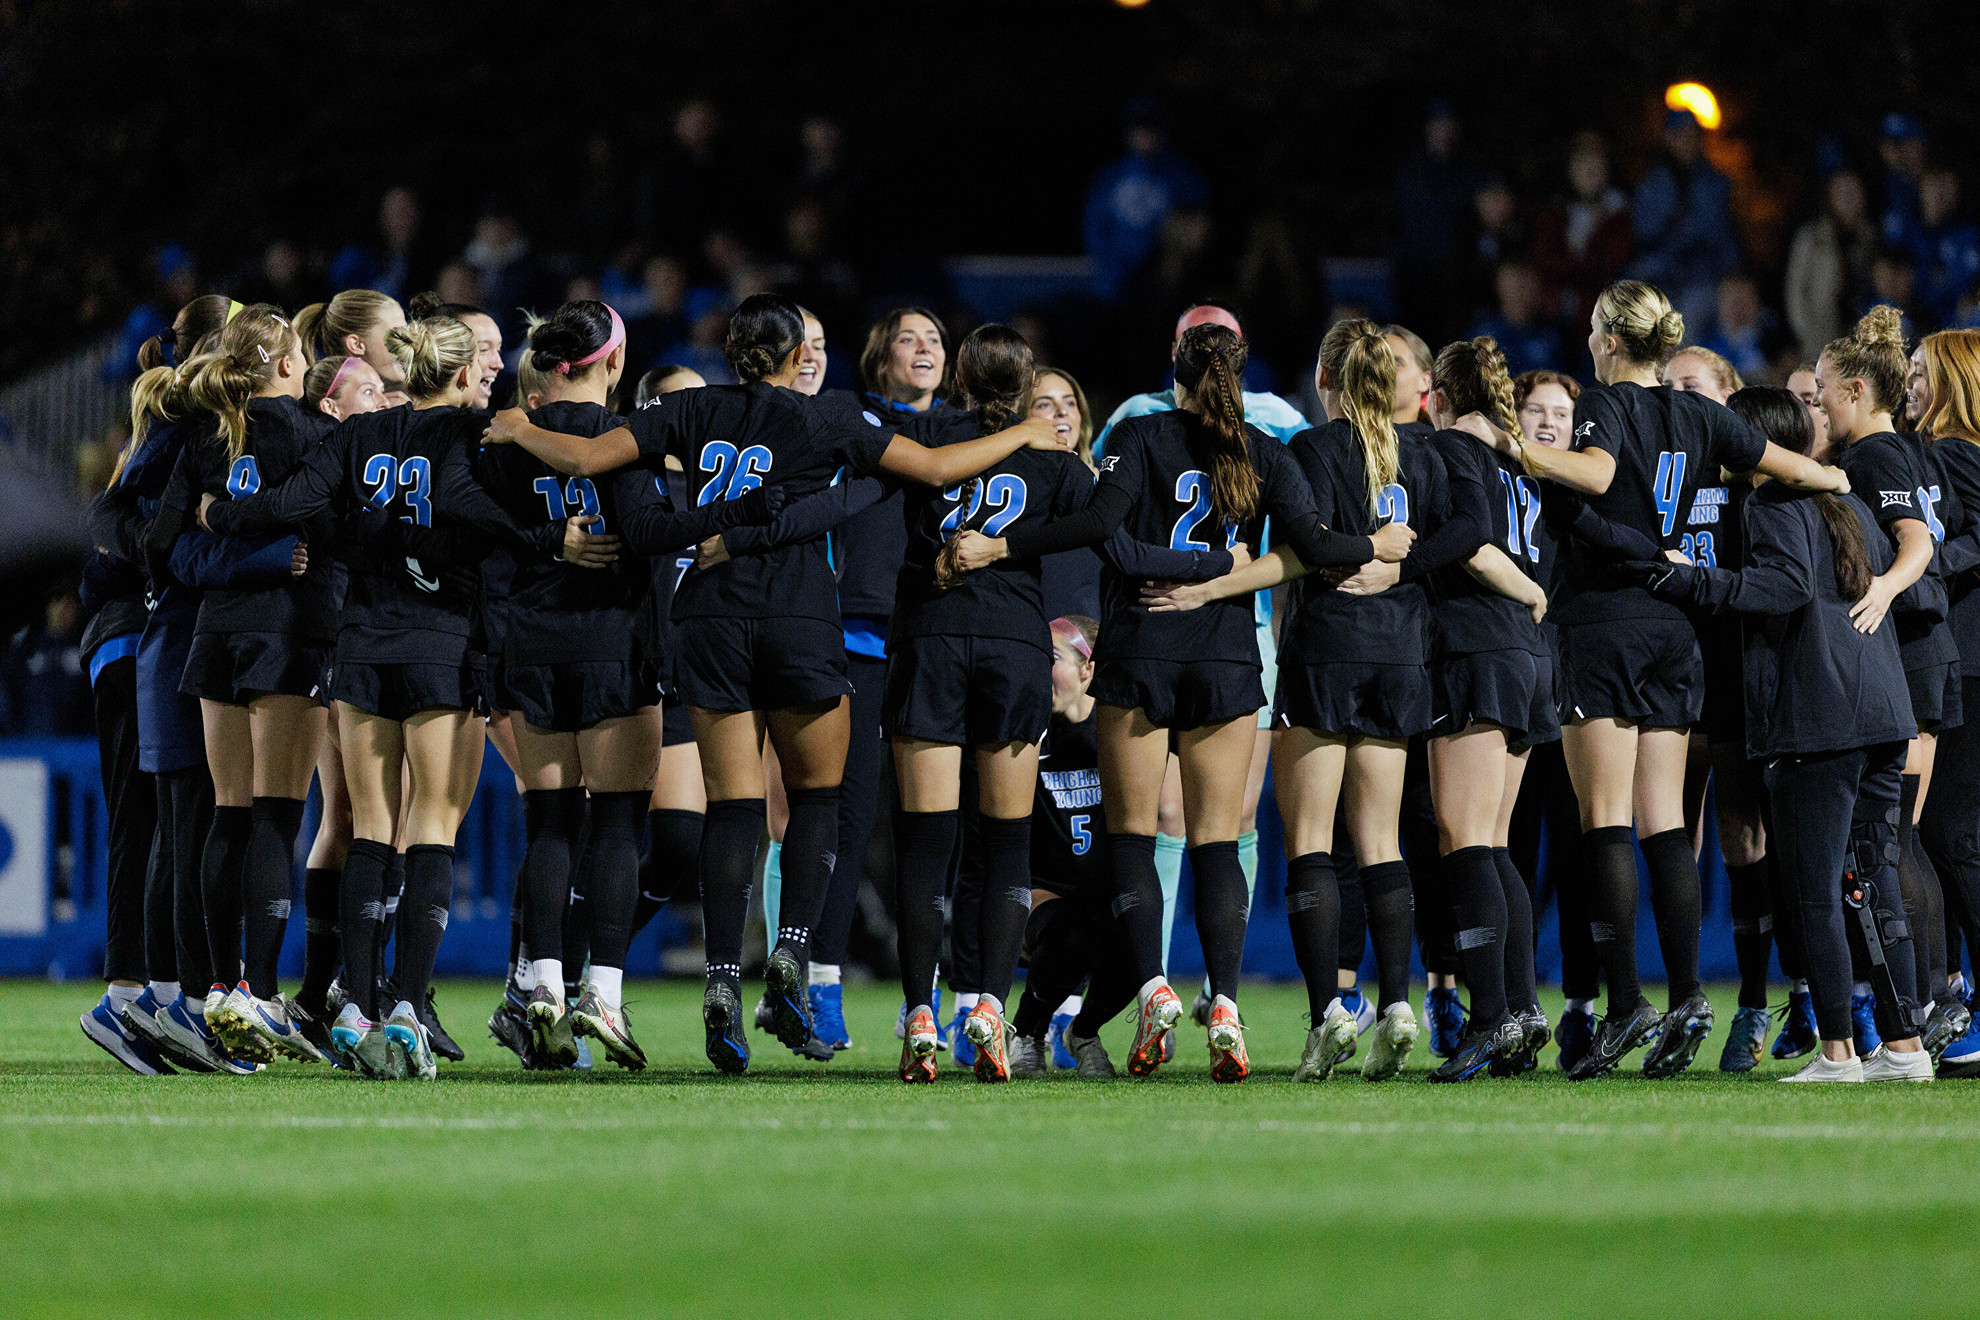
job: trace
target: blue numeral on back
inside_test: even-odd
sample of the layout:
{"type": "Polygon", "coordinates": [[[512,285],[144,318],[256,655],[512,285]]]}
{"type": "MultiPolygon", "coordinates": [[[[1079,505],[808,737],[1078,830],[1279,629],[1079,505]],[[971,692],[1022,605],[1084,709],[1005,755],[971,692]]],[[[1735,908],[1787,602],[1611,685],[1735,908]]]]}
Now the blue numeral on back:
{"type": "Polygon", "coordinates": [[[1661,452],[1653,487],[1653,497],[1662,521],[1661,535],[1669,536],[1675,526],[1688,458],[1686,452],[1661,452]]]}

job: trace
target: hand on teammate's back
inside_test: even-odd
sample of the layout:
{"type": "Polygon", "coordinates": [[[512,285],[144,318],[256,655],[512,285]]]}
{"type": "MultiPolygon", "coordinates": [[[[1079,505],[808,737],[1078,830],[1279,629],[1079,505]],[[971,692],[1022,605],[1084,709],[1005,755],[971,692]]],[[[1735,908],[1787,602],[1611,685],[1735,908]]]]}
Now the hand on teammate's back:
{"type": "Polygon", "coordinates": [[[567,562],[580,567],[595,569],[605,568],[617,559],[620,542],[618,537],[609,535],[594,535],[585,529],[602,521],[597,515],[577,515],[567,519],[561,556],[567,562]]]}

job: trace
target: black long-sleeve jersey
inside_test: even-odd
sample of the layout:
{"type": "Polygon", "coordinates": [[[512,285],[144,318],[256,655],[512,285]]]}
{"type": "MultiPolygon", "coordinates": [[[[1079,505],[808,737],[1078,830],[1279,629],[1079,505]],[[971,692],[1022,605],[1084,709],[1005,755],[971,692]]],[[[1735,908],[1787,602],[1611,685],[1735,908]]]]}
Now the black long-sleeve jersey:
{"type": "MultiPolygon", "coordinates": [[[[1739,572],[1706,566],[1658,568],[1667,583],[1661,593],[1700,608],[1743,614],[1747,755],[1755,759],[1853,749],[1909,739],[1917,732],[1895,632],[1887,627],[1868,635],[1857,632],[1848,614],[1855,601],[1842,598],[1835,581],[1833,543],[1812,497],[1770,481],[1746,500],[1743,512],[1744,567],[1739,572]]],[[[1860,519],[1873,572],[1886,572],[1895,556],[1865,502],[1853,495],[1842,497],[1860,519]]]]}
{"type": "Polygon", "coordinates": [[[1865,501],[1894,549],[1897,543],[1895,525],[1903,520],[1921,521],[1933,538],[1933,555],[1923,576],[1892,603],[1891,611],[1907,672],[1959,659],[1949,620],[1949,598],[1940,570],[1938,548],[1946,533],[1939,507],[1953,496],[1940,470],[1917,439],[1886,432],[1859,439],[1845,449],[1839,462],[1851,480],[1852,490],[1865,501]]]}
{"type": "MultiPolygon", "coordinates": [[[[202,493],[238,500],[282,483],[322,452],[324,438],[336,425],[327,416],[306,412],[293,397],[251,399],[242,455],[230,457],[217,429],[206,429],[188,444],[181,461],[186,465],[186,513],[196,510],[202,493]]],[[[331,555],[312,555],[305,573],[284,585],[249,591],[212,590],[201,599],[196,632],[274,632],[308,644],[325,645],[334,640],[337,624],[331,555]]],[[[335,542],[332,522],[319,511],[278,520],[255,530],[274,531],[288,526],[298,530],[309,544],[327,549],[335,542]]]]}
{"type": "Polygon", "coordinates": [[[207,519],[216,531],[250,532],[335,512],[351,519],[368,507],[398,516],[404,554],[358,553],[353,559],[339,642],[343,659],[363,663],[456,663],[474,632],[480,561],[498,540],[540,557],[555,557],[562,547],[563,520],[524,532],[472,477],[469,454],[478,444],[487,419],[469,408],[443,407],[387,409],[346,419],[284,483],[213,505],[207,519]],[[453,655],[435,648],[434,635],[457,640],[453,655]]]}
{"type": "MultiPolygon", "coordinates": [[[[686,469],[695,507],[739,498],[761,485],[781,485],[790,501],[826,488],[840,467],[875,472],[895,432],[886,424],[854,422],[794,391],[757,382],[734,386],[711,386],[665,394],[638,409],[629,421],[646,469],[658,473],[671,452],[686,469]]],[[[710,569],[688,568],[677,588],[673,604],[674,619],[703,616],[746,618],[809,617],[840,623],[837,587],[821,536],[758,556],[736,558],[710,569]]]]}
{"type": "MultiPolygon", "coordinates": [[[[1498,453],[1466,432],[1439,431],[1434,439],[1456,490],[1461,471],[1490,493],[1487,535],[1478,543],[1496,545],[1529,578],[1545,586],[1545,574],[1555,556],[1554,535],[1544,512],[1543,482],[1526,475],[1515,459],[1498,453]]],[[[1523,649],[1539,655],[1550,654],[1550,642],[1526,606],[1504,596],[1473,576],[1465,566],[1476,548],[1461,561],[1440,568],[1435,576],[1432,612],[1436,627],[1437,654],[1462,654],[1498,649],[1523,649]]]]}
{"type": "Polygon", "coordinates": [[[1040,749],[1038,781],[1034,801],[1031,866],[1034,886],[1063,895],[1111,894],[1113,886],[1097,754],[1097,709],[1077,723],[1055,712],[1040,749]]]}
{"type": "MultiPolygon", "coordinates": [[[[1044,611],[1039,558],[1012,556],[966,576],[948,590],[935,585],[935,564],[947,540],[962,530],[974,530],[991,537],[1068,515],[1085,506],[1094,484],[1090,473],[1073,453],[1020,449],[973,478],[942,490],[912,486],[903,491],[907,535],[905,556],[899,568],[890,638],[938,635],[992,637],[1026,642],[1050,653],[1049,620],[1044,611]]],[[[909,435],[933,449],[989,435],[980,411],[945,409],[912,426],[909,435]]]]}
{"type": "MultiPolygon", "coordinates": [[[[1210,475],[1212,442],[1197,414],[1174,410],[1127,419],[1114,428],[1094,496],[1080,513],[1042,526],[1014,529],[1004,537],[1011,555],[1029,556],[1103,542],[1124,525],[1133,539],[1183,552],[1225,549],[1239,541],[1256,547],[1267,515],[1272,518],[1276,536],[1310,566],[1365,563],[1374,556],[1369,537],[1328,530],[1314,508],[1310,489],[1284,445],[1247,424],[1245,430],[1250,460],[1261,481],[1258,511],[1241,526],[1219,525],[1213,513],[1210,475]]],[[[1103,578],[1106,606],[1097,658],[1108,660],[1227,661],[1260,665],[1251,596],[1218,600],[1190,612],[1151,613],[1139,600],[1139,579],[1111,570],[1103,578]]]]}
{"type": "MultiPolygon", "coordinates": [[[[1307,481],[1319,517],[1334,530],[1366,536],[1393,522],[1416,528],[1420,538],[1449,516],[1449,492],[1445,464],[1435,449],[1419,435],[1399,432],[1397,478],[1375,494],[1372,504],[1362,442],[1352,423],[1339,418],[1295,435],[1286,446],[1307,481]]],[[[1428,659],[1429,630],[1428,593],[1421,581],[1400,582],[1383,592],[1363,597],[1338,590],[1322,578],[1309,575],[1293,583],[1290,619],[1281,639],[1281,664],[1363,663],[1422,666],[1428,659]]]]}
{"type": "MultiPolygon", "coordinates": [[[[904,492],[890,486],[875,505],[856,511],[833,530],[831,537],[832,564],[838,583],[840,606],[845,615],[888,621],[894,611],[897,576],[907,550],[907,519],[903,510],[904,492]]],[[[877,396],[846,391],[823,391],[813,400],[818,408],[850,426],[876,425],[921,439],[916,423],[955,411],[939,399],[925,412],[908,411],[877,396]]]]}
{"type": "MultiPolygon", "coordinates": [[[[665,557],[692,546],[755,511],[749,500],[714,501],[698,510],[676,512],[661,475],[633,465],[596,478],[564,476],[517,445],[484,448],[473,465],[476,477],[520,528],[538,528],[581,514],[600,517],[592,534],[620,536],[622,557],[604,569],[580,568],[561,560],[530,556],[517,562],[506,601],[508,619],[502,653],[508,662],[527,665],[585,661],[620,661],[641,655],[658,661],[657,636],[639,627],[653,577],[645,556],[665,557]]],[[[566,401],[548,404],[531,413],[533,425],[565,434],[598,436],[624,426],[623,418],[596,403],[566,401]]]]}
{"type": "MultiPolygon", "coordinates": [[[[1719,484],[1721,467],[1738,474],[1753,470],[1765,454],[1766,438],[1728,409],[1698,394],[1622,382],[1588,388],[1575,402],[1575,446],[1577,450],[1600,449],[1616,458],[1615,477],[1604,494],[1583,497],[1593,513],[1627,530],[1646,536],[1665,549],[1680,549],[1687,530],[1683,524],[1700,485],[1719,484]]],[[[1615,587],[1602,552],[1584,555],[1577,546],[1566,558],[1565,582],[1555,615],[1562,625],[1611,622],[1639,618],[1686,619],[1683,609],[1638,587],[1615,587]]]]}
{"type": "Polygon", "coordinates": [[[1955,437],[1926,442],[1928,456],[1942,476],[1941,495],[1958,501],[1958,520],[1948,518],[1949,506],[1940,505],[1941,522],[1948,528],[1939,548],[1941,567],[1949,598],[1952,633],[1961,658],[1962,676],[1980,678],[1980,575],[1974,571],[1980,567],[1980,444],[1955,437]]]}

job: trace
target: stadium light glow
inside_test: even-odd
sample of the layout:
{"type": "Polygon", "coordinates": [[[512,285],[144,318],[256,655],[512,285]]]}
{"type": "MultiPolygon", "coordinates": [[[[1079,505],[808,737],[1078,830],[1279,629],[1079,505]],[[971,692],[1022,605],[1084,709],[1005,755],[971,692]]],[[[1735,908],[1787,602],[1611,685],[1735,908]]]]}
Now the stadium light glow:
{"type": "Polygon", "coordinates": [[[1145,6],[1150,0],[1114,0],[1114,3],[1119,7],[1131,9],[1145,6]]]}
{"type": "Polygon", "coordinates": [[[1684,82],[1668,86],[1665,95],[1665,103],[1669,110],[1686,110],[1692,113],[1702,128],[1715,131],[1721,125],[1721,113],[1715,94],[1707,87],[1697,82],[1684,82]]]}

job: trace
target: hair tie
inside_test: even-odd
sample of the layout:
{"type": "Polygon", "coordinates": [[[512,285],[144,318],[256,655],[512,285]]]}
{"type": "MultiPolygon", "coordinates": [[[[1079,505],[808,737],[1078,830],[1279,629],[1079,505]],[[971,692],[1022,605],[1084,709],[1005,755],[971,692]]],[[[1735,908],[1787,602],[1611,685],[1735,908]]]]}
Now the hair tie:
{"type": "Polygon", "coordinates": [[[611,319],[612,329],[607,341],[602,347],[575,362],[560,362],[555,369],[558,374],[569,375],[573,367],[585,367],[607,356],[625,340],[625,331],[623,322],[616,310],[607,304],[607,309],[611,319]]]}
{"type": "Polygon", "coordinates": [[[1064,640],[1085,660],[1091,661],[1093,649],[1079,628],[1064,617],[1051,621],[1050,630],[1055,637],[1064,640]]]}
{"type": "Polygon", "coordinates": [[[243,310],[244,304],[229,298],[226,315],[223,319],[223,325],[230,321],[243,310]]]}

